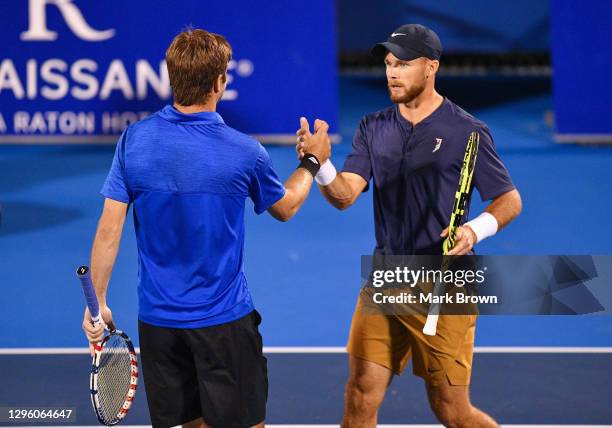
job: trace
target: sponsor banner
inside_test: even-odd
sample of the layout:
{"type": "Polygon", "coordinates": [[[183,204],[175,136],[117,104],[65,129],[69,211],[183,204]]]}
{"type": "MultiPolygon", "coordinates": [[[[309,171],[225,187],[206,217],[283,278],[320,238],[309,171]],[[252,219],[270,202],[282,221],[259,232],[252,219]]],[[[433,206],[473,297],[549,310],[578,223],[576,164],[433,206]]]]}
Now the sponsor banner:
{"type": "Polygon", "coordinates": [[[363,308],[370,313],[404,315],[427,314],[432,304],[440,305],[440,314],[531,315],[569,315],[588,314],[607,315],[612,314],[612,256],[420,256],[377,255],[361,257],[361,275],[364,283],[361,294],[363,308]]]}
{"type": "Polygon", "coordinates": [[[225,35],[233,48],[233,59],[229,65],[229,84],[218,109],[228,125],[273,143],[294,142],[300,116],[326,119],[333,133],[336,129],[337,107],[337,81],[334,2],[322,0],[311,1],[307,7],[295,0],[268,3],[265,7],[256,2],[238,1],[231,4],[185,0],[177,3],[145,0],[95,2],[82,0],[0,0],[2,49],[0,53],[0,143],[32,143],[113,142],[127,125],[144,117],[172,101],[164,53],[174,37],[188,25],[225,35]]]}
{"type": "Polygon", "coordinates": [[[612,143],[612,111],[609,100],[612,96],[612,86],[610,82],[610,70],[612,66],[612,48],[610,47],[612,14],[612,3],[608,0],[594,0],[586,2],[576,2],[565,0],[553,0],[551,4],[552,10],[551,20],[552,36],[553,88],[556,132],[555,141],[562,143],[612,143]]]}

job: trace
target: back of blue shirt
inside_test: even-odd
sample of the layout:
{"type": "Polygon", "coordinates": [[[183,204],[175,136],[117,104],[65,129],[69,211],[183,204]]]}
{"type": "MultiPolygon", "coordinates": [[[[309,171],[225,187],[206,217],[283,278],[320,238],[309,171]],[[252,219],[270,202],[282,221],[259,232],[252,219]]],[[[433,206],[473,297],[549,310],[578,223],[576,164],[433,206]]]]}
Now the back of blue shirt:
{"type": "Polygon", "coordinates": [[[284,187],[273,170],[269,156],[259,142],[227,126],[219,114],[212,112],[184,114],[168,105],[160,111],[129,127],[120,138],[111,169],[101,192],[105,197],[127,203],[132,203],[139,256],[139,319],[152,325],[177,328],[197,328],[229,322],[244,316],[254,309],[243,271],[244,223],[245,199],[250,196],[259,215],[284,196],[284,187]]]}

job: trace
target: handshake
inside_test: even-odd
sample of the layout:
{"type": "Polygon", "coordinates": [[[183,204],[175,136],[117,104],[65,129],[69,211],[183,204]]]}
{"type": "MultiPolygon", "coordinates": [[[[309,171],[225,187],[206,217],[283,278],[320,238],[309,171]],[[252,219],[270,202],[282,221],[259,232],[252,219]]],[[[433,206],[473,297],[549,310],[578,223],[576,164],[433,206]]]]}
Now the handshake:
{"type": "Polygon", "coordinates": [[[317,118],[314,122],[314,134],[311,133],[309,124],[306,118],[302,117],[300,119],[300,127],[296,132],[297,137],[296,144],[296,151],[299,159],[301,160],[306,153],[314,155],[321,164],[322,165],[330,158],[331,152],[331,142],[328,133],[329,125],[324,121],[317,118]]]}
{"type": "MultiPolygon", "coordinates": [[[[305,163],[304,157],[306,154],[315,155],[317,162],[316,168],[312,169],[312,166],[308,167],[317,183],[322,186],[327,186],[336,179],[337,173],[335,168],[329,159],[331,155],[331,141],[328,134],[329,125],[324,120],[316,119],[314,123],[314,134],[310,132],[310,127],[306,118],[300,117],[300,127],[297,131],[296,150],[298,159],[305,163]]],[[[312,162],[312,159],[306,163],[312,162]]]]}

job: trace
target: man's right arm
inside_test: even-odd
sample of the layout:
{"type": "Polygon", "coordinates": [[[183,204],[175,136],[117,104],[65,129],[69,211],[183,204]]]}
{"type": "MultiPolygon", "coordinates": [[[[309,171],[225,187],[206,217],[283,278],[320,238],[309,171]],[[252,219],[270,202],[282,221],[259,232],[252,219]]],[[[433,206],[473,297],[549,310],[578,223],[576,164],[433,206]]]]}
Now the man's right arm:
{"type": "Polygon", "coordinates": [[[325,186],[319,185],[320,191],[331,205],[340,210],[344,210],[352,205],[367,186],[367,182],[364,178],[357,174],[348,172],[340,172],[331,183],[325,186]]]}
{"type": "MultiPolygon", "coordinates": [[[[312,186],[313,179],[321,164],[326,162],[329,159],[331,150],[330,141],[328,134],[328,124],[323,121],[316,120],[316,130],[314,134],[310,134],[308,127],[308,123],[305,118],[300,118],[301,127],[308,132],[308,136],[304,146],[305,152],[314,156],[315,160],[308,168],[304,167],[298,167],[287,180],[284,184],[285,192],[284,196],[267,210],[276,219],[282,221],[287,221],[296,214],[306,199],[312,186]],[[313,165],[317,170],[312,170],[313,165]]],[[[308,160],[304,159],[301,165],[305,162],[308,160]]]]}
{"type": "MultiPolygon", "coordinates": [[[[344,210],[353,205],[356,200],[366,187],[369,182],[360,175],[353,172],[337,172],[329,159],[321,168],[318,175],[322,175],[321,179],[317,179],[320,191],[331,205],[340,210],[344,210]]],[[[302,160],[305,150],[305,140],[311,136],[308,127],[308,123],[301,121],[301,128],[295,133],[298,135],[296,149],[298,154],[298,158],[302,160]]],[[[357,137],[353,145],[353,150],[358,152],[367,150],[361,138],[357,137]]],[[[357,155],[362,155],[363,163],[369,164],[369,157],[364,153],[357,153],[357,155]]],[[[315,132],[319,132],[319,123],[315,121],[315,132]]]]}
{"type": "Polygon", "coordinates": [[[300,208],[307,197],[311,188],[313,180],[312,174],[304,168],[297,168],[287,180],[284,184],[285,190],[285,195],[267,210],[276,219],[283,222],[287,221],[295,215],[300,208]]]}

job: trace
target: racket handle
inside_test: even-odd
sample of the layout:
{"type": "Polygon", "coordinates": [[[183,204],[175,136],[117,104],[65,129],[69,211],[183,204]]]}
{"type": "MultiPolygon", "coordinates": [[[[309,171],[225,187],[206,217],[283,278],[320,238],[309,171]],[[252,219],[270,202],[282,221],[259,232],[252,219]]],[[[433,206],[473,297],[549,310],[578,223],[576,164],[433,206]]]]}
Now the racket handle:
{"type": "Polygon", "coordinates": [[[94,326],[97,326],[102,323],[102,318],[101,320],[99,305],[91,278],[89,268],[86,266],[80,266],[77,270],[76,274],[80,281],[82,286],[85,297],[92,319],[94,326]]]}
{"type": "Polygon", "coordinates": [[[436,334],[438,319],[439,315],[435,314],[429,314],[427,317],[425,324],[422,331],[426,335],[431,336],[435,336],[436,334]]]}

